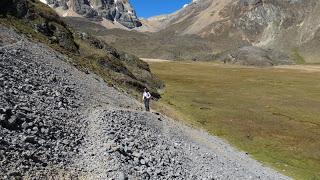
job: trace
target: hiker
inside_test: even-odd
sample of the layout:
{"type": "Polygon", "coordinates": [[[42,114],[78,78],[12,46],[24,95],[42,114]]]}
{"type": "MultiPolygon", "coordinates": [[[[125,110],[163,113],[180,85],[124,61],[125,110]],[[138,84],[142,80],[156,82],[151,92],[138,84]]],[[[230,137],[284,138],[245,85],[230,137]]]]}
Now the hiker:
{"type": "Polygon", "coordinates": [[[145,108],[146,111],[150,111],[149,104],[151,97],[151,95],[148,89],[146,88],[144,88],[143,97],[144,98],[142,98],[144,102],[145,108]]]}

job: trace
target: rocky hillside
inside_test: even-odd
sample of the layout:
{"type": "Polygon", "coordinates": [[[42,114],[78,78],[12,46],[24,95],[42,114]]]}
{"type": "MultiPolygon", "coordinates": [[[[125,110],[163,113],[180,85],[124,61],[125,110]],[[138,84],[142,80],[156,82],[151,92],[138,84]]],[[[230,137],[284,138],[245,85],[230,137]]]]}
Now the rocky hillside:
{"type": "Polygon", "coordinates": [[[60,15],[64,17],[69,16],[81,16],[90,19],[94,21],[100,21],[107,20],[113,23],[119,23],[125,27],[131,29],[142,25],[138,18],[137,18],[136,14],[134,10],[131,6],[128,0],[84,0],[86,1],[80,0],[40,0],[55,9],[60,15]]]}
{"type": "Polygon", "coordinates": [[[160,97],[156,89],[162,87],[162,82],[155,77],[150,71],[148,64],[142,61],[135,56],[118,50],[110,46],[104,42],[87,33],[83,33],[80,31],[75,31],[69,28],[51,8],[44,4],[38,1],[26,0],[18,1],[12,0],[0,1],[1,8],[0,13],[1,17],[1,25],[14,28],[20,33],[35,41],[41,42],[62,53],[70,58],[70,62],[80,69],[88,73],[91,71],[103,77],[105,81],[112,85],[125,89],[133,93],[140,91],[145,87],[149,87],[152,91],[155,97],[160,97]]]}

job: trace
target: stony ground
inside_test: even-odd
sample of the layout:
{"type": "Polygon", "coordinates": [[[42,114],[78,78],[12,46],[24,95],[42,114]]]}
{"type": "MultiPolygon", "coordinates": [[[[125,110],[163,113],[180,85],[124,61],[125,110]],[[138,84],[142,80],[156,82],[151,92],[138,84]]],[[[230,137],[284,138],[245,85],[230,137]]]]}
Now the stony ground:
{"type": "Polygon", "coordinates": [[[290,179],[252,160],[246,153],[237,151],[219,138],[213,137],[204,132],[186,126],[157,113],[143,112],[141,104],[127,95],[107,85],[97,75],[80,72],[69,63],[67,58],[41,44],[32,43],[10,30],[0,26],[0,173],[0,179],[18,179],[22,177],[28,179],[59,178],[72,179],[290,179]]]}

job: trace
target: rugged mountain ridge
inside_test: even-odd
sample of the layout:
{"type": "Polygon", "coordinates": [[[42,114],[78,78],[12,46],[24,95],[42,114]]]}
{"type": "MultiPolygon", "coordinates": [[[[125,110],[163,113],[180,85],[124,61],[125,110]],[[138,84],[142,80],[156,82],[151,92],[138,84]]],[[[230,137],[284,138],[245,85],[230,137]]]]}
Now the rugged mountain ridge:
{"type": "Polygon", "coordinates": [[[101,34],[102,38],[117,48],[122,48],[140,57],[172,59],[175,60],[218,60],[225,62],[241,64],[270,65],[305,63],[318,63],[320,54],[318,50],[320,47],[319,38],[320,40],[320,2],[316,0],[203,0],[195,0],[176,12],[168,15],[164,15],[141,20],[143,26],[133,29],[137,31],[128,32],[117,30],[104,30],[104,28],[110,29],[108,25],[102,24],[103,27],[98,27],[92,24],[91,27],[81,27],[81,23],[78,18],[77,20],[68,19],[69,23],[97,34],[101,34]],[[257,53],[260,60],[255,63],[246,57],[258,57],[253,53],[257,53]],[[282,59],[273,59],[281,54],[282,59]],[[265,57],[265,52],[271,53],[270,56],[265,57]],[[263,59],[268,63],[261,63],[263,59]],[[244,55],[233,55],[239,53],[244,55]]]}
{"type": "Polygon", "coordinates": [[[63,16],[74,16],[78,15],[97,21],[101,21],[105,19],[110,21],[119,23],[127,28],[131,29],[142,25],[137,16],[134,10],[131,6],[128,0],[40,0],[49,5],[53,8],[56,9],[59,14],[63,16]]]}
{"type": "MultiPolygon", "coordinates": [[[[240,30],[243,36],[243,40],[256,43],[263,37],[263,33],[269,33],[264,31],[271,26],[279,27],[273,31],[298,27],[302,28],[299,30],[305,30],[301,27],[308,25],[311,17],[315,21],[313,25],[316,28],[310,28],[313,32],[317,30],[317,23],[319,18],[316,17],[319,4],[318,0],[308,0],[304,1],[298,0],[228,0],[224,1],[220,0],[198,0],[191,3],[173,14],[149,18],[149,21],[160,23],[159,29],[164,29],[172,27],[175,27],[176,33],[181,34],[197,34],[205,37],[211,34],[219,34],[224,32],[221,30],[237,29],[235,30],[240,30]],[[184,24],[186,26],[176,26],[184,24]]],[[[301,43],[313,37],[301,37],[301,43]]],[[[314,32],[308,35],[314,35],[314,32]]]]}
{"type": "Polygon", "coordinates": [[[195,34],[212,41],[214,46],[214,50],[219,52],[225,49],[234,49],[244,45],[254,46],[266,49],[268,48],[279,49],[289,54],[292,53],[292,49],[298,49],[308,62],[314,62],[319,61],[317,58],[319,54],[314,47],[320,47],[319,39],[320,27],[320,2],[316,0],[223,0],[198,0],[191,3],[180,10],[172,14],[155,18],[151,18],[148,20],[150,24],[156,24],[157,30],[168,31],[173,31],[178,35],[195,34]]]}

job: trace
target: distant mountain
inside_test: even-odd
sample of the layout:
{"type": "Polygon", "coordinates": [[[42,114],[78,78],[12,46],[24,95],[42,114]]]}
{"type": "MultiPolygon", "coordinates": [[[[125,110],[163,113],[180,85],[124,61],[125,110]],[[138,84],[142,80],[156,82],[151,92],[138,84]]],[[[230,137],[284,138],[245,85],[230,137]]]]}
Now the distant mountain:
{"type": "Polygon", "coordinates": [[[246,45],[268,48],[280,49],[290,53],[297,50],[310,62],[319,61],[318,58],[320,54],[318,50],[320,46],[320,0],[196,0],[191,3],[180,10],[172,14],[148,19],[147,23],[160,31],[170,31],[180,35],[195,34],[214,42],[216,52],[226,49],[231,49],[246,45]]]}
{"type": "Polygon", "coordinates": [[[99,0],[93,1],[81,0],[66,0],[64,4],[62,0],[55,3],[49,2],[58,0],[46,0],[50,6],[55,8],[57,12],[63,11],[62,16],[68,16],[67,22],[79,30],[83,29],[100,36],[109,43],[116,47],[121,48],[140,57],[153,58],[163,58],[177,60],[218,60],[228,63],[236,63],[246,65],[270,65],[304,63],[320,63],[320,57],[320,23],[320,0],[196,0],[184,6],[179,10],[171,14],[158,16],[147,19],[138,20],[128,1],[122,0],[99,0]],[[94,20],[108,19],[109,24],[104,20],[100,23],[92,23],[76,18],[70,18],[75,11],[75,16],[87,17],[94,20]],[[117,23],[122,23],[126,28],[111,30],[113,28],[118,28],[117,23]],[[122,16],[117,15],[118,11],[122,16]]]}
{"type": "Polygon", "coordinates": [[[142,25],[137,17],[135,12],[128,1],[129,0],[41,0],[42,2],[47,4],[56,10],[60,16],[66,17],[69,16],[82,16],[90,19],[96,21],[102,21],[105,19],[115,23],[119,23],[125,27],[131,29],[142,25]]]}

